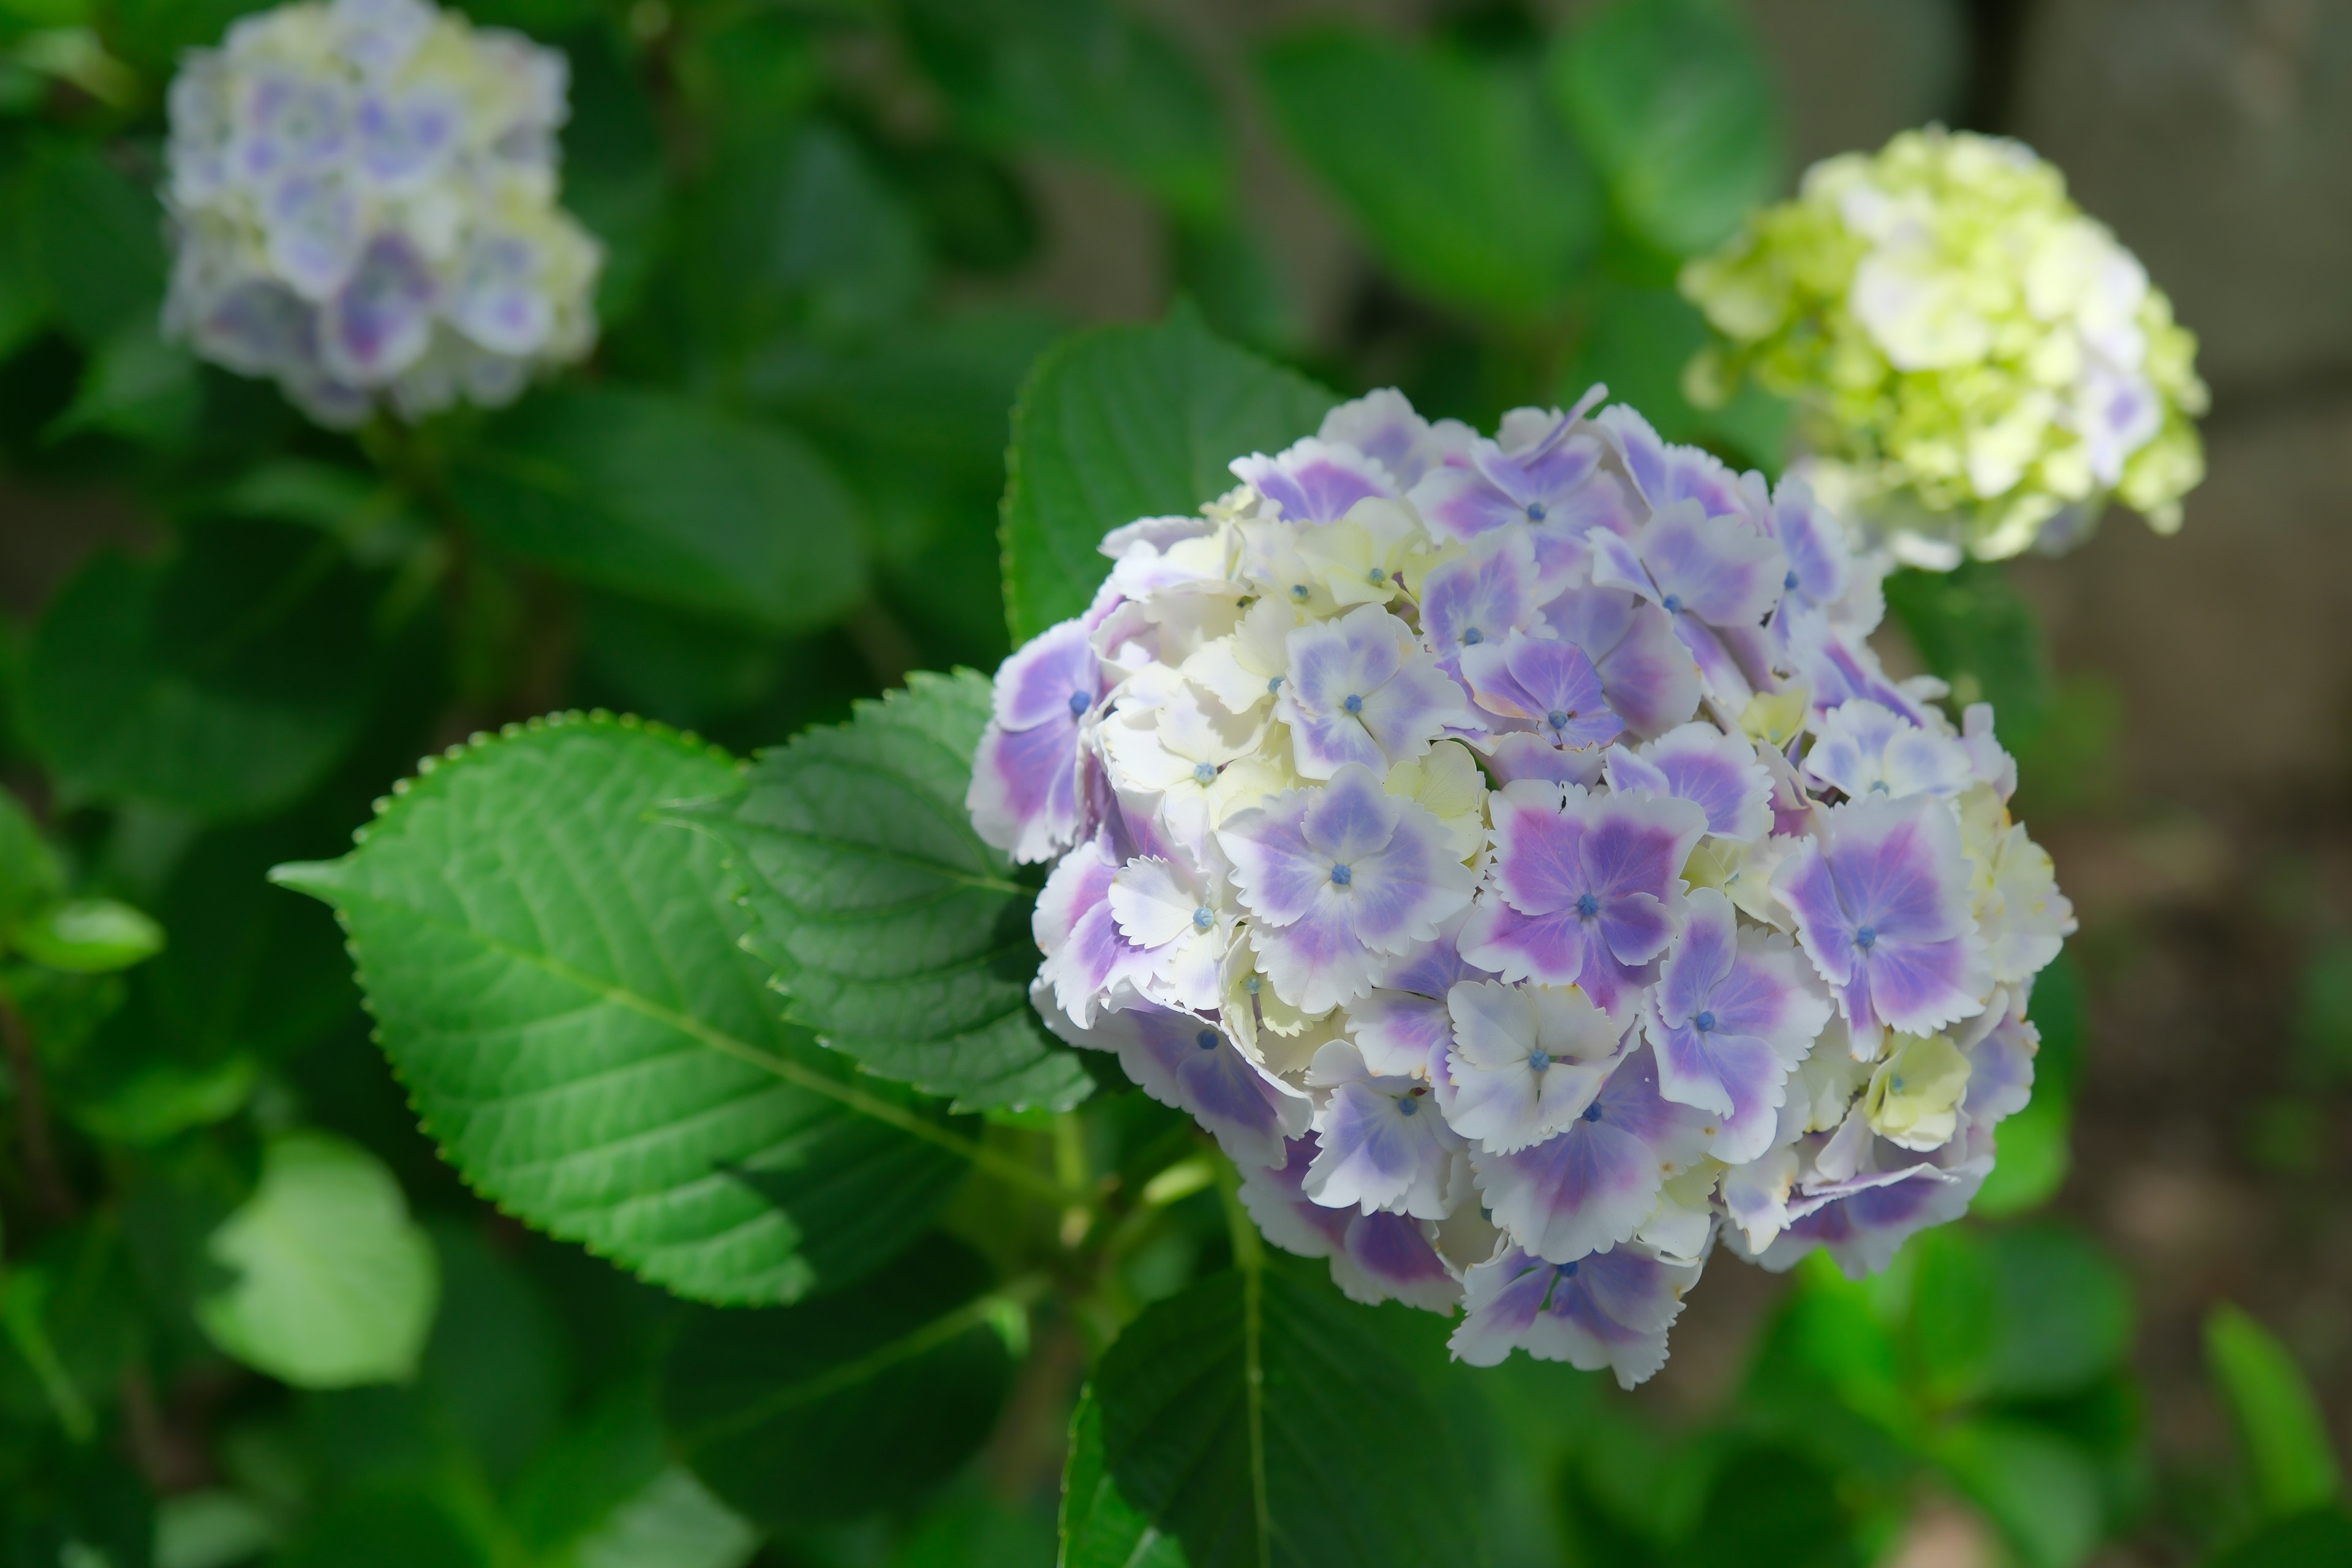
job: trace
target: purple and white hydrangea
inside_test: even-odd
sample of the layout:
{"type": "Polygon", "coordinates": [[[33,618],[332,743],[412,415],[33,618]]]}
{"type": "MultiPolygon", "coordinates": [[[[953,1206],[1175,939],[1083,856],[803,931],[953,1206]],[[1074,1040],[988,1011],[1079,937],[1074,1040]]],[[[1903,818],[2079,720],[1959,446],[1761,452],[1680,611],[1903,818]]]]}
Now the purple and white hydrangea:
{"type": "Polygon", "coordinates": [[[563,54],[421,0],[308,0],[238,20],[218,48],[190,51],[168,90],[171,134],[165,198],[176,255],[162,326],[203,356],[242,374],[272,377],[311,418],[332,427],[357,426],[383,406],[411,419],[464,400],[493,405],[512,400],[537,372],[583,358],[596,338],[593,300],[603,247],[560,206],[557,132],[567,113],[568,64],[563,54]]]}
{"type": "Polygon", "coordinates": [[[1735,473],[1704,452],[1673,446],[1597,392],[1572,410],[1516,410],[1493,439],[1422,418],[1393,391],[1341,405],[1309,440],[1233,465],[1241,485],[1189,519],[1141,519],[1106,536],[1114,571],[1092,605],[1005,660],[968,797],[975,829],[1016,859],[1051,863],[1032,925],[1044,959],[1032,997],[1064,1039],[1112,1052],[1148,1094],[1191,1113],[1241,1170],[1240,1199],[1273,1244],[1327,1260],[1349,1296],[1463,1313],[1454,1352],[1485,1365],[1517,1348],[1638,1382],[1663,1363],[1667,1330],[1717,1243],[1776,1269],[1819,1247],[1855,1271],[1880,1267],[1910,1233],[1963,1212],[1992,1163],[1996,1124],[2027,1101],[2036,1041],[2024,1002],[2074,923],[2048,858],[2008,811],[2016,772],[1981,704],[1951,721],[1933,683],[1890,679],[1872,648],[1885,573],[1802,484],[1735,473]]]}

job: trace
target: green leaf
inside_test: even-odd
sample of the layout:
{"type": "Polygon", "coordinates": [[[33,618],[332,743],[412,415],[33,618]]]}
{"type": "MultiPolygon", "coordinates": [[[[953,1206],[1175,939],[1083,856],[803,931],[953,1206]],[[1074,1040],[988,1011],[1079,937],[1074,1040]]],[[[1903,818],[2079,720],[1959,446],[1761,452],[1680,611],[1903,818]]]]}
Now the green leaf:
{"type": "Polygon", "coordinates": [[[77,899],[50,905],[16,927],[14,943],[25,957],[51,969],[81,973],[111,973],[141,963],[163,950],[166,940],[163,928],[139,910],[112,900],[77,899]]]}
{"type": "Polygon", "coordinates": [[[342,919],[381,1038],[427,1131],[470,1184],[527,1222],[593,1249],[685,1296],[721,1303],[782,1302],[839,1279],[910,1239],[952,1191],[971,1144],[903,1094],[848,1082],[849,1066],[781,1021],[759,964],[737,945],[744,922],[716,842],[651,819],[656,805],[730,792],[741,777],[734,763],[697,742],[634,721],[557,716],[478,743],[402,788],[343,860],[278,868],[274,879],[333,902],[342,919]]]}
{"type": "Polygon", "coordinates": [[[1769,199],[1780,186],[1787,144],[1769,68],[1751,27],[1721,0],[1617,0],[1565,34],[1550,70],[1551,87],[1561,110],[1600,166],[1618,211],[1633,230],[1659,249],[1679,257],[1707,249],[1731,234],[1751,207],[1769,199]]]}
{"type": "Polygon", "coordinates": [[[70,797],[142,800],[217,818],[259,815],[299,796],[328,771],[357,736],[375,679],[381,649],[372,629],[378,583],[346,563],[337,544],[304,529],[225,521],[192,530],[164,562],[136,561],[100,553],[52,600],[35,633],[26,672],[23,709],[26,735],[70,797]]]}
{"type": "Polygon", "coordinates": [[[236,1276],[234,1283],[197,1302],[196,1320],[217,1346],[241,1362],[299,1387],[333,1388],[407,1379],[417,1368],[438,1297],[439,1271],[431,1243],[411,1219],[398,1184],[382,1163],[357,1146],[322,1133],[304,1131],[278,1138],[265,1152],[261,1179],[252,1197],[214,1234],[206,1248],[213,1260],[236,1276]]]}
{"type": "Polygon", "coordinates": [[[1013,639],[1017,644],[1084,610],[1110,567],[1097,548],[1106,532],[1142,517],[1188,514],[1234,487],[1227,463],[1254,451],[1274,452],[1315,431],[1335,397],[1314,383],[1217,339],[1189,307],[1180,307],[1158,326],[1100,328],[1066,338],[1037,360],[1015,405],[1003,510],[1005,597],[1013,639]]]}
{"type": "Polygon", "coordinates": [[[34,820],[13,793],[0,786],[0,936],[20,916],[58,898],[64,889],[64,869],[54,850],[49,847],[34,820]]]}
{"type": "Polygon", "coordinates": [[[2343,1483],[2324,1413],[2294,1358],[2275,1336],[2246,1312],[2224,1301],[2207,1316],[2204,1331],[2208,1367],[2227,1405],[2244,1448],[2257,1500],[2264,1518],[2278,1519],[2339,1498],[2343,1483]]]}
{"type": "Polygon", "coordinates": [[[336,1501],[315,1515],[294,1543],[275,1560],[283,1568],[415,1568],[429,1563],[436,1568],[491,1568],[492,1550],[469,1522],[459,1519],[455,1502],[420,1489],[366,1490],[336,1501]]]}
{"type": "Polygon", "coordinates": [[[688,1468],[671,1464],[635,1495],[625,1500],[597,1527],[572,1547],[569,1568],[740,1568],[759,1548],[760,1533],[740,1514],[721,1502],[688,1468]]]}
{"type": "Polygon", "coordinates": [[[1310,1271],[1278,1267],[1221,1273],[1150,1308],[1124,1331],[1099,1364],[1095,1380],[1108,1471],[1137,1513],[1179,1537],[1193,1568],[1433,1568],[1479,1562],[1475,1526],[1465,1511],[1471,1487],[1442,1419],[1364,1319],[1310,1271]]]}
{"type": "Polygon", "coordinates": [[[96,348],[161,307],[166,277],[163,216],[151,186],[124,172],[96,142],[76,141],[50,144],[37,154],[28,174],[26,222],[29,251],[60,321],[87,347],[96,348]]]}
{"type": "Polygon", "coordinates": [[[1587,327],[1572,366],[1559,377],[1558,398],[1564,405],[1574,403],[1593,383],[1606,384],[1611,398],[1638,408],[1666,441],[1704,444],[1774,474],[1785,465],[1790,405],[1747,382],[1726,406],[1703,410],[1691,404],[1682,390],[1681,370],[1708,340],[1705,319],[1674,289],[1606,281],[1595,290],[1587,311],[1587,327]]]}
{"type": "Polygon", "coordinates": [[[1264,54],[1261,72],[1277,119],[1304,162],[1332,189],[1384,263],[1408,284],[1439,300],[1514,322],[1538,322],[1557,313],[1600,231],[1598,191],[1581,154],[1545,106],[1531,72],[1435,47],[1401,45],[1356,30],[1318,28],[1283,39],[1264,54]]]}
{"type": "Polygon", "coordinates": [[[1090,1386],[1082,1391],[1073,1418],[1059,1515],[1060,1553],[1056,1568],[1188,1568],[1182,1549],[1174,1537],[1163,1534],[1121,1496],[1105,1464],[1100,1410],[1090,1386]]]}
{"type": "Polygon", "coordinates": [[[855,503],[825,462],[802,440],[779,427],[745,422],[667,394],[562,386],[536,393],[494,424],[457,460],[452,478],[459,506],[483,536],[499,548],[585,582],[761,629],[790,633],[827,624],[859,598],[865,584],[855,503]]]}
{"type": "Polygon", "coordinates": [[[2102,1535],[2102,1500],[2096,1473],[2078,1448],[2042,1428],[2009,1419],[1966,1423],[1942,1433],[1934,1445],[1936,1459],[1966,1496],[1984,1510],[2014,1547],[2025,1568],[2073,1568],[2090,1554],[2102,1535]]]}
{"type": "Polygon", "coordinates": [[[757,1521],[782,1529],[845,1520],[918,1497],[956,1469],[987,1437],[1010,1385],[1013,1363],[992,1322],[1006,1299],[993,1292],[987,1265],[962,1243],[936,1235],[853,1289],[783,1310],[700,1313],[682,1326],[662,1373],[662,1414],[677,1450],[720,1498],[757,1521]]]}
{"type": "Polygon", "coordinates": [[[1034,890],[1013,879],[1012,863],[974,832],[964,803],[974,749],[991,710],[989,683],[969,670],[947,677],[918,672],[905,691],[859,705],[851,723],[810,731],[761,757],[744,795],[698,816],[730,842],[750,885],[753,951],[775,964],[793,1017],[872,1073],[956,1099],[959,1110],[1009,1106],[1066,1107],[1087,1094],[1093,1083],[1074,1055],[1045,1036],[1027,1001],[1038,958],[1029,920],[1034,890]]]}
{"type": "Polygon", "coordinates": [[[1970,561],[1947,574],[1907,569],[1892,574],[1884,584],[1889,612],[1903,628],[1928,670],[1949,683],[1955,706],[1984,701],[1993,704],[2000,739],[2013,752],[2031,747],[2051,702],[2051,679],[2047,655],[2036,616],[1999,565],[1970,561]]]}
{"type": "Polygon", "coordinates": [[[1126,178],[1181,214],[1202,218],[1222,212],[1231,195],[1223,117],[1211,86],[1171,37],[1107,0],[915,0],[901,10],[917,57],[978,135],[1004,146],[1039,145],[1097,164],[1126,178]]]}
{"type": "Polygon", "coordinates": [[[103,432],[158,447],[179,447],[192,435],[200,409],[202,392],[195,358],[184,347],[161,340],[154,321],[142,315],[132,317],[101,343],[88,363],[72,403],[43,432],[48,441],[84,432],[103,432]]]}
{"type": "Polygon", "coordinates": [[[1911,1326],[1930,1397],[1942,1403],[2050,1397],[2081,1389],[2119,1364],[2130,1348],[2134,1316],[2129,1285],[2119,1268],[2088,1241],[2060,1226],[2046,1223],[1986,1232],[1954,1226],[1919,1237],[1911,1326]]]}
{"type": "Polygon", "coordinates": [[[1971,1215],[1994,1219],[2026,1213],[2043,1205],[2057,1194],[2071,1167],[2072,1110],[2069,1097],[2058,1088],[2038,1086],[2029,1104],[1998,1124],[1996,1163],[1970,1205],[1971,1215]]]}
{"type": "Polygon", "coordinates": [[[2336,1568],[2352,1559],[2352,1515],[2338,1506],[2314,1510],[2272,1522],[2249,1538],[2207,1560],[2206,1568],[2336,1568]]]}

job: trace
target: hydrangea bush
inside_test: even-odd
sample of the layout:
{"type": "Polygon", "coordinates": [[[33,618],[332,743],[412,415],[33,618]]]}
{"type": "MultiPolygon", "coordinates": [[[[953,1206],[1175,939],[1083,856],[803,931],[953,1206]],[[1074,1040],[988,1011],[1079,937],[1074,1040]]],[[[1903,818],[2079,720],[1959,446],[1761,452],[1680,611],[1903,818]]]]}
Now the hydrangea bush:
{"type": "Polygon", "coordinates": [[[2016,773],[1982,704],[1948,722],[1932,679],[1891,679],[1865,640],[1881,617],[1880,574],[1801,479],[1735,474],[1702,450],[1671,446],[1597,389],[1573,410],[1515,410],[1493,438],[1422,418],[1392,390],[1335,408],[1314,438],[1231,464],[1241,484],[1194,516],[1136,520],[1104,539],[1115,566],[1087,611],[1031,640],[1001,668],[967,802],[982,836],[1022,860],[1053,862],[1035,915],[1037,1008],[1065,1039],[1111,1051],[1147,1092],[1193,1115],[1244,1171],[1243,1200],[1270,1241],[1322,1258],[1349,1296],[1463,1312],[1454,1352],[1486,1364],[1518,1348],[1638,1383],[1663,1364],[1668,1327],[1717,1243],[1777,1270],[1823,1247],[1852,1274],[1879,1268],[1910,1233],[1960,1215],[1993,1163],[1995,1126],[2027,1100],[2037,1042],[2026,999],[2074,923],[2048,858],[2008,812],[2016,773]]]}
{"type": "Polygon", "coordinates": [[[272,378],[313,418],[332,427],[356,426],[384,405],[411,418],[467,400],[494,405],[515,398],[535,371],[581,358],[596,337],[592,297],[603,258],[600,246],[559,205],[558,132],[566,116],[568,66],[562,54],[417,0],[336,0],[284,6],[239,21],[218,49],[193,51],[171,85],[168,205],[175,251],[164,329],[233,372],[272,378]]]}
{"type": "Polygon", "coordinates": [[[1900,134],[1879,153],[1833,156],[1807,172],[1798,199],[1757,212],[1724,248],[1685,268],[1682,288],[1704,310],[1718,339],[1685,378],[1696,401],[1721,402],[1747,377],[1798,405],[1804,471],[1823,500],[1850,514],[1907,564],[1948,570],[1965,554],[2000,560],[2033,546],[2060,551],[2085,537],[2111,496],[2120,498],[2165,533],[2179,526],[2182,497],[2203,477],[2202,449],[2193,423],[2208,398],[2194,368],[2195,342],[2135,257],[2068,198],[2061,172],[2016,141],[1933,129],[1900,134]]]}

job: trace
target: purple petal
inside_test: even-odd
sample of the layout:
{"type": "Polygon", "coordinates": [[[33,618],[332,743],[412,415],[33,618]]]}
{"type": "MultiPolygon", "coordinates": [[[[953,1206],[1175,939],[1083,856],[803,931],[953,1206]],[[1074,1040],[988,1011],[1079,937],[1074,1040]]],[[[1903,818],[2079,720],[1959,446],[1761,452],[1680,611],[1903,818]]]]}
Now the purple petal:
{"type": "Polygon", "coordinates": [[[1285,1141],[1307,1132],[1313,1107],[1306,1095],[1253,1064],[1216,1025],[1193,1016],[1149,1005],[1104,1013],[1090,1041],[1116,1050],[1129,1077],[1156,1100],[1192,1115],[1235,1163],[1244,1169],[1270,1166],[1285,1159],[1285,1141]]]}
{"type": "Polygon", "coordinates": [[[404,237],[386,233],[372,240],[334,297],[326,303],[321,320],[320,351],[323,364],[334,376],[358,385],[381,385],[413,365],[430,343],[437,287],[425,261],[404,237]]]}
{"type": "Polygon", "coordinates": [[[1256,455],[1234,460],[1230,467],[1234,475],[1280,508],[1283,519],[1295,524],[1339,521],[1358,500],[1395,495],[1394,486],[1380,464],[1351,448],[1311,437],[1299,441],[1276,458],[1256,455]]]}
{"type": "Polygon", "coordinates": [[[1465,647],[1501,642],[1512,633],[1538,623],[1534,598],[1536,572],[1531,543],[1523,531],[1508,531],[1483,537],[1468,553],[1433,569],[1422,585],[1420,602],[1423,632],[1431,648],[1443,658],[1457,657],[1465,647]]]}
{"type": "Polygon", "coordinates": [[[1397,1213],[1358,1214],[1349,1220],[1340,1248],[1332,1258],[1332,1279],[1349,1299],[1369,1305],[1394,1299],[1428,1311],[1449,1315],[1461,1298],[1461,1287],[1430,1239],[1428,1224],[1397,1213]]]}
{"type": "Polygon", "coordinates": [[[1705,722],[1683,725],[1641,749],[1639,755],[1616,748],[1610,752],[1608,778],[1612,790],[1635,789],[1694,803],[1705,812],[1709,834],[1750,843],[1770,831],[1772,781],[1751,742],[1705,722]]]}
{"type": "Polygon", "coordinates": [[[1544,606],[1544,617],[1561,637],[1581,649],[1592,660],[1609,705],[1637,735],[1658,736],[1690,719],[1701,698],[1699,675],[1692,656],[1675,633],[1673,619],[1654,605],[1633,594],[1598,587],[1574,590],[1544,606]]]}

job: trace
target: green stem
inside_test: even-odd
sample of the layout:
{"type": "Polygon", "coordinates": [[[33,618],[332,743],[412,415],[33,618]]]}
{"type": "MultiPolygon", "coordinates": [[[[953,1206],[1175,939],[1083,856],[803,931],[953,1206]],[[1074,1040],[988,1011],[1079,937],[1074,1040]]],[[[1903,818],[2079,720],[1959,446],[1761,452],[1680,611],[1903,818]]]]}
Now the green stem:
{"type": "Polygon", "coordinates": [[[1230,1160],[1220,1157],[1218,1187],[1226,1215],[1235,1268],[1242,1274],[1244,1290],[1244,1372],[1251,1484],[1260,1568],[1272,1568],[1271,1531],[1264,1428],[1264,1368],[1262,1342],[1264,1247],[1255,1223],[1239,1199],[1240,1176],[1230,1160]]]}

